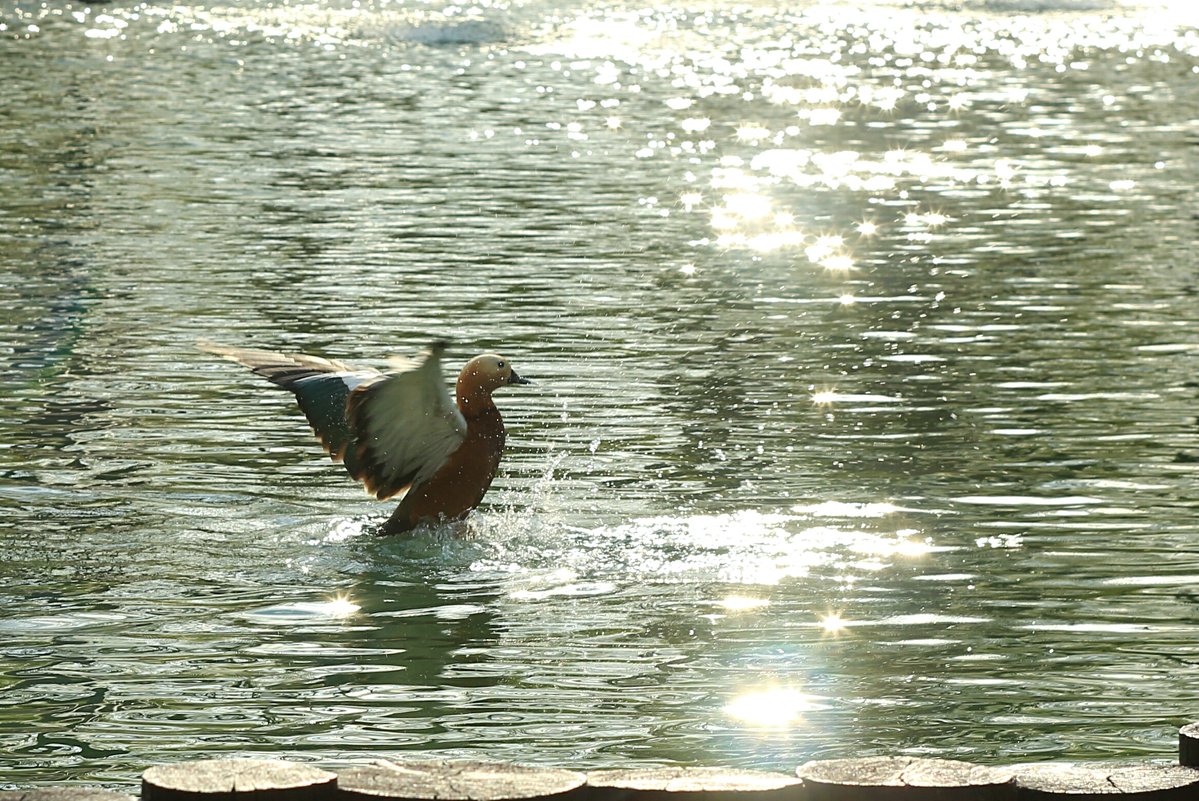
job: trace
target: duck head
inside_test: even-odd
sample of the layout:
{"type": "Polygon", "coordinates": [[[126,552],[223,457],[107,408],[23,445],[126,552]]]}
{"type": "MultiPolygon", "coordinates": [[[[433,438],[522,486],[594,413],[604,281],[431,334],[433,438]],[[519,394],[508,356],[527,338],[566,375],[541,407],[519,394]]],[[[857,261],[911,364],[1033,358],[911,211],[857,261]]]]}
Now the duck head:
{"type": "Polygon", "coordinates": [[[533,382],[520,376],[513,368],[509,360],[498,354],[489,353],[480,355],[470,360],[463,368],[458,377],[456,389],[460,407],[484,407],[491,404],[491,394],[500,388],[511,385],[526,385],[533,382]]]}

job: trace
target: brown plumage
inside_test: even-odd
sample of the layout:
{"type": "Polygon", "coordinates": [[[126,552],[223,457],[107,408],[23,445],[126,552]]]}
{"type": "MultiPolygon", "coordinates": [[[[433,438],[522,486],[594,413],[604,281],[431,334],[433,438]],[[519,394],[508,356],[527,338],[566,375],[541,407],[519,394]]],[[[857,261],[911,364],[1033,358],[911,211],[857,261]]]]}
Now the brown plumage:
{"type": "Polygon", "coordinates": [[[531,383],[516,374],[508,360],[496,354],[483,354],[466,363],[458,377],[453,401],[441,375],[440,358],[447,346],[437,341],[420,362],[399,360],[394,371],[383,373],[369,369],[355,369],[341,362],[306,355],[242,349],[202,341],[200,348],[244,365],[279,386],[294,392],[316,435],[333,460],[342,462],[352,477],[363,482],[367,490],[381,500],[403,493],[402,501],[383,528],[384,533],[407,532],[425,522],[462,519],[481,502],[496,473],[506,438],[502,420],[491,393],[507,385],[531,383]]]}

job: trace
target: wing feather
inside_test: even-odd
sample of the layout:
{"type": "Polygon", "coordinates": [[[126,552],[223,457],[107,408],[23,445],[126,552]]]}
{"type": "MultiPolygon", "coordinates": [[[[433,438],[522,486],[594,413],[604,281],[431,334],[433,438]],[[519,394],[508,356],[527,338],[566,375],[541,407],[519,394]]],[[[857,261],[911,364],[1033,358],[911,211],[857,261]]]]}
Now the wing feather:
{"type": "Polygon", "coordinates": [[[354,461],[359,471],[354,477],[363,481],[368,491],[380,499],[388,498],[410,486],[419,484],[431,478],[466,438],[467,424],[449,394],[441,371],[440,358],[445,349],[444,343],[435,343],[423,361],[413,368],[387,373],[382,378],[361,384],[350,392],[347,404],[347,417],[353,437],[354,461]]]}
{"type": "Polygon", "coordinates": [[[308,377],[330,373],[369,374],[378,375],[377,371],[356,369],[342,362],[299,353],[283,353],[227,346],[208,341],[199,341],[198,348],[241,364],[285,389],[293,389],[293,384],[308,377]]]}
{"type": "Polygon", "coordinates": [[[361,469],[356,461],[356,450],[353,446],[354,436],[347,418],[347,401],[353,389],[371,381],[381,380],[380,374],[345,373],[340,372],[309,376],[296,381],[292,387],[300,408],[304,413],[318,439],[333,461],[343,463],[348,473],[356,479],[361,469]]]}
{"type": "Polygon", "coordinates": [[[357,478],[360,471],[352,441],[353,436],[346,413],[347,400],[353,389],[381,378],[383,374],[371,369],[356,369],[342,362],[299,353],[284,353],[232,347],[202,340],[198,345],[201,349],[243,365],[282,388],[292,391],[318,439],[333,461],[341,461],[351,476],[357,478]]]}

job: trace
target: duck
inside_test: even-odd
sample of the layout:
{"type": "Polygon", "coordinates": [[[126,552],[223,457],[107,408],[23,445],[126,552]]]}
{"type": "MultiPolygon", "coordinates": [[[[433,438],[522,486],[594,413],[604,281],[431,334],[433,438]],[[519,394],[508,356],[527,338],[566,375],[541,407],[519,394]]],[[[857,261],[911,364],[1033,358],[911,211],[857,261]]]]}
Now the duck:
{"type": "Polygon", "coordinates": [[[393,357],[390,371],[356,368],[340,361],[317,356],[233,347],[209,341],[198,342],[198,348],[249,368],[278,387],[293,392],[314,433],[328,455],[379,500],[400,496],[400,503],[380,530],[381,534],[404,534],[426,525],[462,520],[481,503],[497,472],[507,439],[503,419],[491,396],[500,388],[533,383],[519,375],[505,356],[487,352],[469,360],[457,376],[454,399],[449,394],[440,363],[449,343],[438,339],[417,359],[393,357]]]}

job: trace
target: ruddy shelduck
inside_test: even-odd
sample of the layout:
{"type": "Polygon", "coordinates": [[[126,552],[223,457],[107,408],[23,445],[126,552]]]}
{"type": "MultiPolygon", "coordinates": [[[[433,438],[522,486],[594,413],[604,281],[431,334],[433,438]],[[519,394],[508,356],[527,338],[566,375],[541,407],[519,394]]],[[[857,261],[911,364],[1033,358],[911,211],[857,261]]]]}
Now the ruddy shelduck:
{"type": "Polygon", "coordinates": [[[448,344],[436,341],[420,361],[393,358],[393,372],[354,368],[341,362],[303,354],[289,354],[224,346],[209,342],[198,343],[201,349],[242,364],[280,387],[292,391],[316,435],[333,461],[341,461],[352,478],[363,482],[368,492],[381,500],[402,494],[402,501],[382,528],[383,533],[405,533],[424,523],[461,520],[481,502],[497,472],[507,436],[502,418],[492,399],[493,392],[505,386],[532,383],[518,375],[507,358],[491,353],[476,356],[463,367],[456,381],[456,402],[450,398],[439,364],[448,344]]]}

